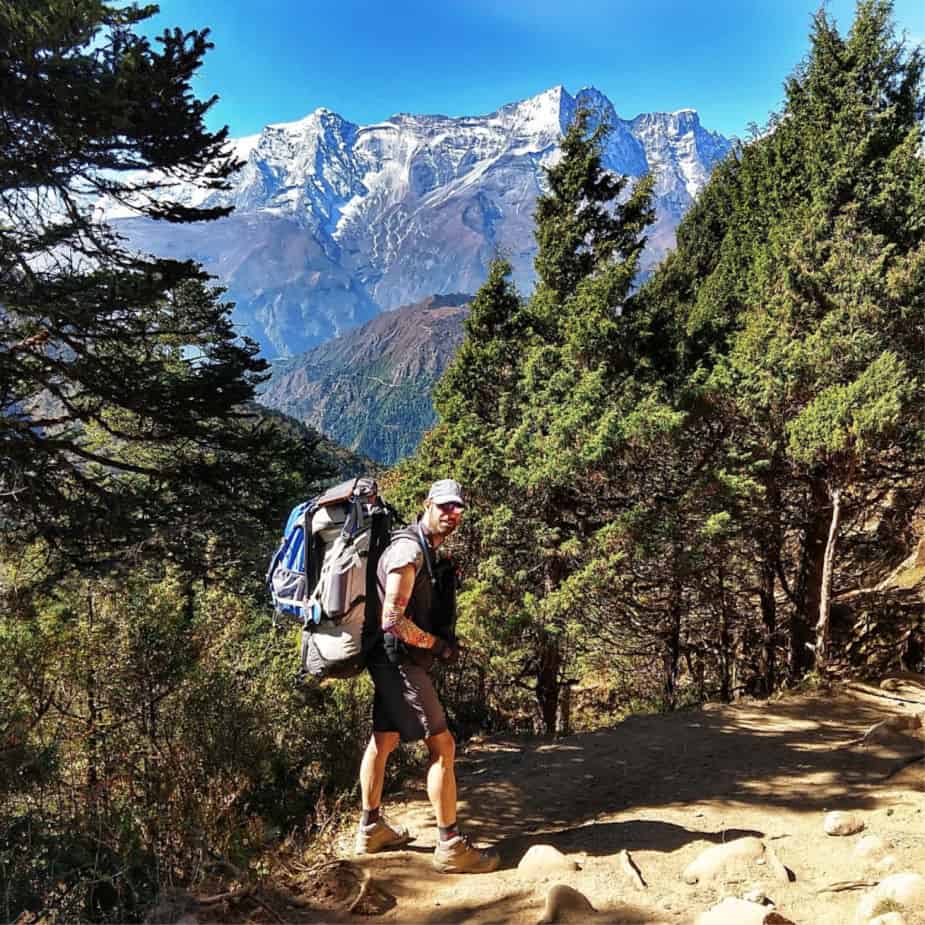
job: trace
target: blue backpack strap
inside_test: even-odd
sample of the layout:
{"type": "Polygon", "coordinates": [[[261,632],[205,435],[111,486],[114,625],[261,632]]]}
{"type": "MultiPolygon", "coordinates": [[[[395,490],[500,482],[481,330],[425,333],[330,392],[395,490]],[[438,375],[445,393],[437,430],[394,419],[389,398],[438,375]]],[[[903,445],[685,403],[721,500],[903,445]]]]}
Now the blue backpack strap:
{"type": "Polygon", "coordinates": [[[292,532],[284,535],[281,543],[277,551],[271,560],[265,579],[265,583],[268,589],[271,587],[271,580],[277,566],[285,555],[292,538],[292,532]]]}

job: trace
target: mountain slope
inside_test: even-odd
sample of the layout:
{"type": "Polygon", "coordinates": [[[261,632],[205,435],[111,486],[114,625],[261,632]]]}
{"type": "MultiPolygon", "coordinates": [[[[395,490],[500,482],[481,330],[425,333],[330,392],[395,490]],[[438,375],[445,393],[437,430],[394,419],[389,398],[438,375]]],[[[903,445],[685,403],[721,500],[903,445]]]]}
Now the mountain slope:
{"type": "Polygon", "coordinates": [[[414,451],[424,431],[434,423],[431,390],[463,340],[463,325],[469,297],[464,295],[433,296],[417,304],[383,313],[366,324],[294,358],[274,363],[272,378],[263,388],[258,400],[266,406],[285,413],[326,434],[330,438],[358,453],[389,465],[414,451]]]}
{"type": "Polygon", "coordinates": [[[203,196],[202,191],[173,190],[188,202],[235,206],[235,214],[218,222],[166,232],[154,222],[125,218],[125,209],[103,201],[100,209],[139,247],[164,255],[198,259],[228,287],[242,331],[257,339],[268,356],[294,355],[388,309],[414,302],[433,292],[474,292],[483,283],[490,259],[502,252],[513,264],[515,282],[526,293],[533,284],[533,208],[545,181],[543,168],[559,158],[559,139],[581,105],[612,126],[602,156],[607,168],[635,178],[654,171],[657,223],[650,232],[645,264],[650,267],[673,243],[676,224],[705,182],[714,164],[730,151],[730,141],[701,127],[696,111],[646,114],[621,120],[607,96],[588,88],[573,97],[561,86],[483,116],[458,118],[401,114],[374,125],[358,126],[323,108],[296,122],[267,126],[259,135],[237,141],[235,150],[245,162],[230,190],[203,196]]]}

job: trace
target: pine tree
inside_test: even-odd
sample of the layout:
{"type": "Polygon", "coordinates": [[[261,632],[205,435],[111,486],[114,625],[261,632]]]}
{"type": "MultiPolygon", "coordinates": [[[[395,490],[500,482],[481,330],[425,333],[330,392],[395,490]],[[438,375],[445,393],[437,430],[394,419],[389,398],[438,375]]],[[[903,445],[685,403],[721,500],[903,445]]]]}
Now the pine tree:
{"type": "Polygon", "coordinates": [[[166,31],[154,46],[134,29],[156,8],[117,7],[93,0],[42,0],[28,4],[5,2],[0,5],[0,338],[0,511],[5,541],[21,545],[39,538],[76,562],[146,539],[154,533],[177,536],[193,513],[220,519],[218,509],[257,512],[278,487],[265,478],[275,458],[286,459],[282,470],[312,466],[310,452],[300,461],[249,414],[245,406],[266,368],[254,344],[236,337],[229,308],[196,263],[153,258],[128,251],[116,232],[94,216],[101,197],[155,221],[182,222],[214,219],[229,210],[208,205],[208,193],[223,188],[236,165],[225,152],[226,130],[208,132],[202,120],[215,99],[198,100],[190,83],[209,45],[207,32],[166,31]],[[198,207],[179,196],[178,184],[191,184],[204,194],[198,207]]]}
{"type": "Polygon", "coordinates": [[[790,612],[789,654],[792,674],[827,665],[829,607],[838,588],[837,555],[839,530],[846,511],[858,518],[897,476],[907,479],[921,471],[922,359],[925,343],[914,319],[922,304],[920,274],[925,236],[925,164],[921,161],[922,57],[919,50],[908,51],[895,39],[889,2],[863,0],[849,34],[843,38],[823,11],[815,17],[810,55],[788,82],[785,108],[765,136],[750,143],[716,175],[678,232],[679,249],[649,290],[663,324],[683,334],[678,353],[686,382],[679,402],[707,402],[731,435],[715,469],[754,481],[755,490],[744,508],[743,559],[756,553],[757,573],[753,582],[764,617],[766,662],[772,662],[778,623],[774,601],[783,596],[790,612]]]}
{"type": "Polygon", "coordinates": [[[474,301],[466,340],[437,390],[438,425],[426,438],[416,459],[405,466],[409,485],[419,489],[439,472],[452,473],[466,485],[472,502],[461,536],[471,579],[460,604],[467,634],[495,653],[493,666],[517,686],[530,682],[541,729],[555,731],[560,694],[572,647],[568,637],[571,612],[563,607],[561,589],[579,562],[578,549],[613,513],[613,499],[607,496],[606,475],[615,445],[625,436],[618,422],[635,380],[624,312],[644,244],[643,230],[651,218],[649,180],[639,181],[622,204],[617,201],[627,181],[604,172],[599,154],[605,127],[589,131],[590,114],[581,112],[563,138],[561,160],[548,170],[548,193],[538,199],[536,213],[538,286],[529,301],[523,303],[506,280],[511,268],[499,261],[474,301]]]}

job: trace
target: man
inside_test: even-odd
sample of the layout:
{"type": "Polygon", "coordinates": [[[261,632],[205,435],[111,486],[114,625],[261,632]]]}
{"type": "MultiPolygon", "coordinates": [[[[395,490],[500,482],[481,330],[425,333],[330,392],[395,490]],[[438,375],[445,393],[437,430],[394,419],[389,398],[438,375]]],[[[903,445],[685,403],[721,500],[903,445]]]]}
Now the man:
{"type": "Polygon", "coordinates": [[[452,624],[441,611],[441,597],[435,572],[436,551],[457,528],[465,505],[459,484],[450,478],[433,483],[424,504],[424,513],[415,525],[397,533],[378,561],[377,578],[381,607],[381,629],[369,650],[368,665],[375,687],[372,736],[363,757],[360,775],[363,811],[356,839],[356,853],[369,853],[406,844],[412,838],[405,828],[387,823],[380,810],[387,757],[400,742],[424,740],[429,752],[427,790],[438,824],[438,840],[432,863],[438,871],[450,873],[478,873],[496,870],[500,859],[496,851],[478,849],[459,831],[456,813],[455,744],[429,672],[437,659],[452,663],[460,654],[452,633],[452,624]]]}

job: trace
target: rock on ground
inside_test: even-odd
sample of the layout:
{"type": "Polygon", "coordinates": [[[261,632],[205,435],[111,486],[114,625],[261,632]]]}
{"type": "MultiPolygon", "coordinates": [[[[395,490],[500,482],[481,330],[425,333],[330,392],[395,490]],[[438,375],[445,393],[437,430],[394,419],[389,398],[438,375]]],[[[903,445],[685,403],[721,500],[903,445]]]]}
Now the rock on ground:
{"type": "Polygon", "coordinates": [[[840,811],[834,811],[826,814],[824,821],[824,829],[827,835],[834,836],[849,836],[857,833],[861,831],[865,828],[865,824],[860,818],[853,814],[840,811]]]}
{"type": "Polygon", "coordinates": [[[587,920],[588,916],[594,914],[595,910],[591,903],[581,892],[563,884],[555,884],[547,893],[545,908],[541,917],[538,921],[538,925],[549,925],[553,923],[569,921],[581,922],[587,920]]]}
{"type": "Polygon", "coordinates": [[[925,877],[915,873],[901,873],[889,876],[879,883],[877,887],[861,900],[856,913],[855,920],[858,925],[870,925],[886,913],[899,911],[894,907],[899,906],[902,910],[918,917],[925,915],[925,877]]]}
{"type": "Polygon", "coordinates": [[[795,925],[790,921],[768,906],[732,897],[726,897],[723,901],[699,916],[696,921],[696,925],[795,925]]]}
{"type": "Polygon", "coordinates": [[[889,849],[888,845],[881,837],[874,835],[866,835],[858,841],[855,847],[855,855],[859,857],[873,862],[886,855],[889,849]]]}
{"type": "Polygon", "coordinates": [[[577,863],[551,845],[540,844],[530,847],[518,864],[518,870],[522,876],[534,879],[541,879],[576,871],[578,867],[577,863]]]}
{"type": "Polygon", "coordinates": [[[748,836],[724,844],[712,846],[701,853],[682,873],[682,878],[686,883],[691,884],[714,879],[725,869],[733,864],[758,860],[764,856],[765,846],[759,838],[748,836]]]}
{"type": "Polygon", "coordinates": [[[900,913],[894,911],[879,915],[869,921],[868,925],[906,925],[906,921],[900,913]]]}

